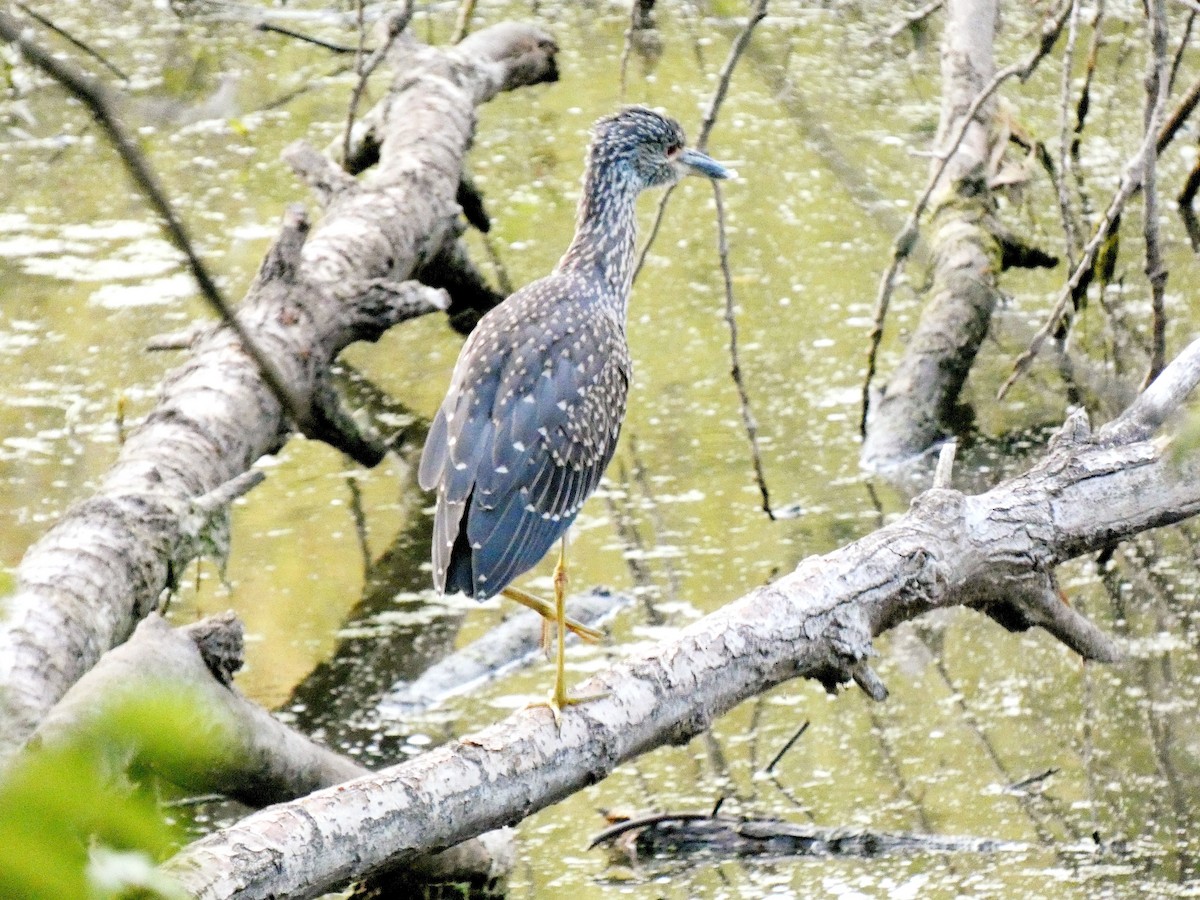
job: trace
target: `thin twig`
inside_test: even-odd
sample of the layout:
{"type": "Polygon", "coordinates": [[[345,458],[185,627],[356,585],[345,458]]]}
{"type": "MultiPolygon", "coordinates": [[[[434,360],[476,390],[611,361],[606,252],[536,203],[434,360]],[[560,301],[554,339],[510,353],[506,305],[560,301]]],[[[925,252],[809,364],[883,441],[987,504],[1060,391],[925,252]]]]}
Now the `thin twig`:
{"type": "MultiPolygon", "coordinates": [[[[696,143],[697,149],[704,150],[726,95],[734,71],[749,42],[753,30],[766,15],[769,0],[757,0],[745,25],[735,40],[718,77],[718,83],[704,116],[696,143]]],[[[632,281],[636,281],[657,235],[664,217],[665,208],[676,185],[671,185],[660,198],[655,220],[634,269],[632,281]]]]}
{"type": "Polygon", "coordinates": [[[639,4],[639,0],[630,0],[629,22],[624,34],[622,52],[619,65],[619,97],[624,103],[627,91],[627,74],[628,64],[632,51],[633,37],[641,16],[639,4]]]}
{"type": "Polygon", "coordinates": [[[481,237],[498,286],[501,293],[506,296],[514,292],[513,284],[501,257],[498,252],[491,235],[484,232],[481,237]]]}
{"type": "Polygon", "coordinates": [[[358,479],[353,476],[347,476],[346,481],[350,494],[350,509],[354,524],[357,539],[364,566],[364,579],[368,579],[371,573],[373,560],[370,548],[369,534],[361,489],[358,479]]]}
{"type": "MultiPolygon", "coordinates": [[[[1146,157],[1153,153],[1156,144],[1157,128],[1146,131],[1137,151],[1124,167],[1118,189],[1105,211],[1091,238],[1083,249],[1081,257],[1067,282],[1059,293],[1054,307],[1044,323],[1035,334],[1028,347],[1014,363],[1012,372],[997,393],[997,399],[1003,399],[1016,381],[1027,371],[1047,338],[1058,329],[1067,308],[1085,275],[1090,272],[1100,249],[1130,198],[1141,185],[1146,166],[1146,157]]],[[[1161,121],[1161,107],[1165,105],[1167,84],[1164,77],[1158,84],[1155,106],[1159,108],[1155,120],[1161,121]]]]}
{"type": "Polygon", "coordinates": [[[355,68],[359,75],[359,79],[354,88],[348,108],[343,145],[343,165],[348,164],[351,157],[351,144],[353,127],[357,109],[369,77],[384,60],[396,40],[404,31],[413,15],[415,0],[406,0],[404,8],[391,14],[387,24],[387,33],[383,45],[377,48],[359,65],[365,40],[362,17],[363,3],[359,0],[359,49],[355,68]]]}
{"type": "Polygon", "coordinates": [[[1150,33],[1146,81],[1146,101],[1145,124],[1147,136],[1155,138],[1155,151],[1146,153],[1143,172],[1143,228],[1145,247],[1145,273],[1150,284],[1152,305],[1152,339],[1150,363],[1142,388],[1147,387],[1165,367],[1165,334],[1166,330],[1165,289],[1168,273],[1162,259],[1158,220],[1157,184],[1156,180],[1157,142],[1170,85],[1167,57],[1168,33],[1164,0],[1148,0],[1149,28],[1150,33]]]}
{"type": "MultiPolygon", "coordinates": [[[[1091,89],[1098,66],[1101,45],[1103,41],[1103,26],[1105,7],[1105,0],[1097,0],[1091,24],[1092,32],[1083,82],[1076,105],[1076,119],[1070,147],[1070,158],[1079,198],[1080,219],[1085,229],[1091,225],[1091,212],[1089,196],[1086,190],[1083,167],[1079,167],[1081,141],[1091,103],[1091,89]]],[[[1065,171],[1062,177],[1067,178],[1065,171]]]]}
{"type": "Polygon", "coordinates": [[[353,91],[347,114],[347,122],[344,130],[342,159],[347,165],[350,158],[352,131],[357,108],[362,93],[365,89],[367,78],[363,65],[366,39],[365,14],[365,5],[364,0],[356,0],[356,12],[357,40],[354,64],[354,70],[358,80],[353,91]]]}
{"type": "Polygon", "coordinates": [[[762,498],[762,508],[772,522],[776,518],[772,508],[763,468],[758,440],[758,426],[753,414],[742,374],[739,358],[738,329],[736,320],[732,278],[729,263],[722,192],[718,182],[712,181],[717,217],[718,253],[725,291],[725,318],[730,334],[731,375],[737,390],[742,419],[750,445],[756,482],[762,498]]]}
{"type": "MultiPolygon", "coordinates": [[[[631,464],[630,476],[640,491],[643,498],[653,526],[656,544],[661,543],[662,537],[671,533],[662,514],[662,505],[654,493],[647,467],[640,452],[640,446],[635,435],[630,435],[628,447],[631,464]]],[[[667,598],[674,603],[679,600],[682,591],[678,572],[669,555],[665,555],[660,561],[667,578],[667,598]]]]}
{"type": "Polygon", "coordinates": [[[1074,269],[1075,257],[1080,241],[1068,190],[1068,176],[1071,164],[1070,143],[1070,129],[1068,108],[1071,95],[1071,79],[1082,0],[1073,0],[1069,22],[1067,43],[1063,55],[1063,66],[1060,90],[1060,122],[1059,173],[1054,179],[1066,244],[1065,251],[1069,268],[1074,269]]]}
{"type": "Polygon", "coordinates": [[[1005,790],[1009,792],[1017,792],[1022,791],[1040,784],[1054,775],[1059,773],[1062,769],[1055,767],[1051,767],[1007,786],[1005,790]]]}
{"type": "Polygon", "coordinates": [[[669,200],[677,186],[676,182],[667,187],[661,196],[658,204],[654,221],[651,227],[647,238],[642,248],[631,278],[631,284],[636,282],[651,248],[655,242],[665,216],[665,211],[669,200]]]}
{"type": "Polygon", "coordinates": [[[1066,0],[1043,24],[1038,45],[1026,59],[1014,63],[996,72],[963,113],[945,145],[939,148],[936,161],[926,186],[894,241],[891,260],[881,280],[876,302],[861,401],[860,433],[865,436],[871,386],[877,367],[877,359],[889,302],[900,267],[916,245],[919,232],[919,222],[947,166],[961,144],[980,109],[1003,84],[1014,76],[1023,82],[1027,80],[1041,61],[1052,50],[1073,6],[1072,0],[1066,0]]]}
{"type": "Polygon", "coordinates": [[[1184,53],[1188,46],[1195,21],[1200,11],[1196,10],[1191,10],[1185,22],[1182,35],[1171,64],[1168,86],[1168,91],[1173,90],[1183,59],[1184,53]]]}
{"type": "Polygon", "coordinates": [[[732,45],[728,56],[719,74],[716,88],[706,110],[697,139],[697,147],[704,151],[728,91],[734,71],[745,51],[755,28],[767,15],[768,0],[756,0],[755,6],[751,11],[743,28],[732,45]]]}
{"type": "MultiPolygon", "coordinates": [[[[1002,781],[1009,785],[1015,780],[996,747],[980,723],[978,718],[952,677],[943,658],[929,643],[925,636],[920,635],[934,656],[933,667],[938,674],[948,694],[947,700],[955,706],[963,723],[972,733],[1002,781]]],[[[1018,792],[1012,796],[1023,810],[1042,843],[1047,846],[1055,845],[1055,837],[1051,831],[1042,812],[1034,805],[1032,796],[1018,792]]],[[[1070,823],[1061,819],[1061,824],[1069,830],[1074,831],[1070,823]]]]}
{"type": "Polygon", "coordinates": [[[204,298],[238,338],[247,354],[254,360],[264,381],[294,423],[304,431],[313,421],[309,405],[285,383],[272,363],[257,346],[222,295],[196,251],[185,227],[166,198],[157,177],[135,142],[115,114],[104,86],[70,64],[58,59],[24,37],[21,24],[9,14],[0,9],[0,38],[18,47],[24,57],[66,88],[83,102],[107,134],[136,185],[161,218],[170,241],[183,254],[204,298]]]}
{"type": "Polygon", "coordinates": [[[98,62],[123,81],[128,83],[130,79],[122,70],[100,53],[53,22],[21,2],[14,2],[15,6],[32,19],[57,34],[65,40],[98,62]]]}
{"type": "Polygon", "coordinates": [[[1159,130],[1156,145],[1156,152],[1161,155],[1169,145],[1188,118],[1200,102],[1200,78],[1197,78],[1187,90],[1175,108],[1162,124],[1159,130]]]}
{"type": "Polygon", "coordinates": [[[915,812],[921,831],[927,834],[934,832],[933,826],[921,798],[915,793],[904,774],[896,750],[887,734],[887,730],[882,711],[887,706],[873,703],[868,709],[871,723],[871,729],[878,742],[883,764],[897,793],[915,812]]]}
{"type": "Polygon", "coordinates": [[[265,22],[259,22],[253,28],[258,31],[276,33],[318,46],[337,54],[352,54],[358,52],[358,47],[334,43],[329,41],[289,29],[285,27],[265,22]]]}
{"type": "Polygon", "coordinates": [[[450,40],[450,44],[456,44],[460,42],[467,36],[476,5],[476,0],[462,0],[458,12],[455,27],[450,40]]]}
{"type": "Polygon", "coordinates": [[[650,599],[653,583],[649,567],[645,563],[646,545],[631,513],[629,476],[624,463],[617,465],[618,475],[613,479],[618,481],[623,489],[619,492],[607,491],[603,494],[615,531],[622,547],[622,556],[625,561],[636,588],[635,595],[644,600],[648,623],[654,626],[665,625],[665,619],[650,599]]]}
{"type": "Polygon", "coordinates": [[[777,753],[763,770],[764,774],[771,774],[776,766],[785,755],[807,730],[810,726],[810,721],[806,720],[789,739],[777,753]]]}

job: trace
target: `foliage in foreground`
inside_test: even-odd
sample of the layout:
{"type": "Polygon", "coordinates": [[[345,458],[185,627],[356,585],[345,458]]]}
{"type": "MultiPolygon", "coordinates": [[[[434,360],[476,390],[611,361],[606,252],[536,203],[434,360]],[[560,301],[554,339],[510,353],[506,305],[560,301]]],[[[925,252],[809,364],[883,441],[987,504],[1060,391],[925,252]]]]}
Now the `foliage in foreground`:
{"type": "Polygon", "coordinates": [[[33,900],[107,900],[111,898],[175,898],[184,896],[156,870],[156,863],[172,853],[182,841],[177,828],[162,817],[153,791],[135,787],[125,778],[126,767],[140,758],[153,759],[156,768],[195,769],[210,765],[217,756],[214,742],[197,737],[194,708],[177,692],[160,691],[118,704],[63,745],[31,748],[0,777],[0,896],[33,900]]]}

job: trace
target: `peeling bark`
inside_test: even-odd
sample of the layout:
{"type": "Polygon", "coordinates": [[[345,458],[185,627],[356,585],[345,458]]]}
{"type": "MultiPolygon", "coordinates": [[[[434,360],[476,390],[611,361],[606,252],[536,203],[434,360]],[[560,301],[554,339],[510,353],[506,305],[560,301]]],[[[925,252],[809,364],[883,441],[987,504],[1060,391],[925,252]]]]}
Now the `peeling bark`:
{"type": "Polygon", "coordinates": [[[1200,381],[1199,341],[1164,371],[1148,399],[1093,437],[1082,412],[1072,415],[1037,467],[978,496],[938,487],[918,496],[906,516],[839,550],[803,561],[794,572],[708,615],[676,636],[578,686],[580,695],[603,693],[601,698],[566,711],[559,731],[546,710],[524,710],[504,722],[391,769],[259,813],[190,845],[165,866],[196,898],[312,897],[378,865],[449,845],[502,824],[509,824],[606,777],[618,764],[660,745],[684,742],[742,700],[794,677],[814,678],[831,688],[852,679],[878,698],[883,686],[868,666],[873,636],[932,609],[961,605],[977,608],[1013,630],[1038,625],[1087,659],[1112,661],[1121,653],[1112,641],[1061,599],[1052,573],[1058,564],[1144,530],[1180,521],[1200,512],[1200,462],[1164,458],[1162,444],[1149,437],[1170,403],[1177,402],[1200,381]]]}
{"type": "MultiPolygon", "coordinates": [[[[871,397],[861,458],[868,467],[887,469],[921,454],[943,435],[987,329],[998,293],[997,282],[1004,252],[992,217],[996,206],[985,177],[990,145],[988,131],[994,103],[984,103],[948,162],[935,189],[930,243],[934,270],[933,288],[918,325],[891,380],[871,397]]],[[[994,75],[993,49],[996,0],[952,0],[947,4],[942,56],[943,104],[935,149],[944,146],[947,136],[955,132],[973,101],[994,75]]]]}
{"type": "MultiPolygon", "coordinates": [[[[381,458],[383,444],[356,434],[327,380],[330,361],[351,341],[375,339],[396,321],[446,306],[444,294],[405,280],[457,238],[457,192],[463,157],[476,125],[474,107],[504,90],[555,78],[553,40],[533,26],[505,24],[484,29],[448,51],[408,45],[380,114],[380,163],[359,181],[319,165],[327,213],[309,237],[305,216],[293,209],[238,314],[295,395],[312,401],[317,436],[367,462],[381,458]]],[[[0,635],[0,761],[17,751],[48,710],[108,649],[122,642],[155,606],[178,572],[203,549],[203,534],[196,528],[195,501],[244,472],[257,459],[280,448],[291,429],[253,363],[226,329],[215,328],[194,340],[189,359],[165,378],[156,408],[129,438],[94,496],[75,505],[26,555],[17,572],[18,590],[3,601],[0,635]]]]}

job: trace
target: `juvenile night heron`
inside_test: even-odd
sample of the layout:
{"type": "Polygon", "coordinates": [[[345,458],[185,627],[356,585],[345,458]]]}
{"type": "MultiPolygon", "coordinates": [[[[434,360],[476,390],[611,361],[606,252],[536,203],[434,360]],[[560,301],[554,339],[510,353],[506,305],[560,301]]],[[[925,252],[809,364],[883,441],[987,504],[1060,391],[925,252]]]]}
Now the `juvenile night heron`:
{"type": "Polygon", "coordinates": [[[642,190],[671,183],[690,173],[723,180],[730,173],[702,152],[686,148],[683,130],[675,120],[643,107],[630,107],[595,123],[572,242],[553,272],[514,293],[483,317],[460,352],[446,397],[434,419],[420,464],[419,481],[424,490],[438,489],[432,551],[434,586],[442,593],[462,592],[480,600],[501,594],[536,610],[557,625],[556,681],[548,705],[557,718],[562,707],[587,698],[570,698],[565,690],[563,645],[566,627],[595,640],[599,633],[566,619],[564,608],[566,533],[612,457],[623,420],[631,368],[625,330],[636,237],[635,203],[642,190]],[[558,540],[563,539],[556,571],[554,606],[509,584],[536,564],[558,540]]]}

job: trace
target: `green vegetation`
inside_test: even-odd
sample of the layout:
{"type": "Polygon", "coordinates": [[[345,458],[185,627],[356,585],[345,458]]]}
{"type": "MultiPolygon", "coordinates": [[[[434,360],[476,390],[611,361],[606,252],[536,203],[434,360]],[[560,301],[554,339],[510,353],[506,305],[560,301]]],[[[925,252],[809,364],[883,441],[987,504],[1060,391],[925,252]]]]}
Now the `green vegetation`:
{"type": "Polygon", "coordinates": [[[126,779],[123,764],[137,757],[155,760],[155,766],[194,768],[211,764],[216,748],[197,738],[193,716],[180,714],[189,705],[165,690],[120,705],[64,745],[32,748],[0,778],[0,896],[25,900],[98,900],[102,898],[171,898],[183,896],[156,871],[156,864],[174,851],[182,840],[176,829],[160,813],[153,791],[138,788],[126,779]]]}

